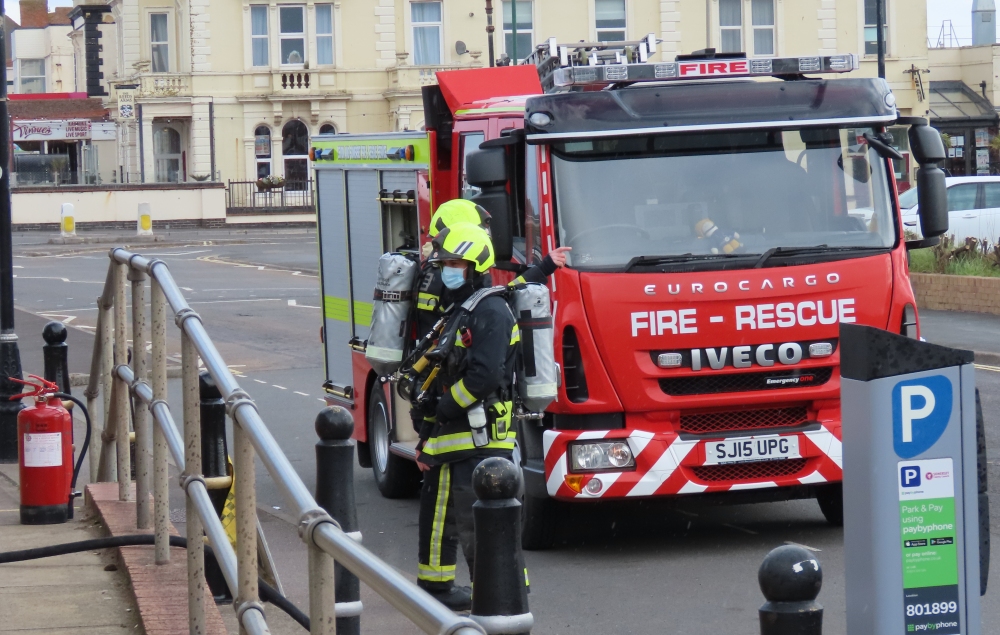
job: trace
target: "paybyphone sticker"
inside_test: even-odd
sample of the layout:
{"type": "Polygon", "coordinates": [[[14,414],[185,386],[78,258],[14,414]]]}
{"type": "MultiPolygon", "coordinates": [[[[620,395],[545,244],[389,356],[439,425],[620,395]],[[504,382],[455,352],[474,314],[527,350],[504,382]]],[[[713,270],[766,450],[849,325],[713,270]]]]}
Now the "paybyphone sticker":
{"type": "Polygon", "coordinates": [[[903,573],[904,620],[906,633],[932,632],[938,635],[957,635],[961,633],[960,625],[957,553],[958,532],[955,509],[955,479],[952,458],[920,460],[906,460],[898,462],[897,467],[903,573]]]}
{"type": "Polygon", "coordinates": [[[951,381],[943,375],[935,375],[916,379],[900,381],[892,389],[893,441],[895,454],[902,458],[911,458],[927,451],[938,441],[946,429],[950,419],[952,410],[953,390],[951,381]]]}

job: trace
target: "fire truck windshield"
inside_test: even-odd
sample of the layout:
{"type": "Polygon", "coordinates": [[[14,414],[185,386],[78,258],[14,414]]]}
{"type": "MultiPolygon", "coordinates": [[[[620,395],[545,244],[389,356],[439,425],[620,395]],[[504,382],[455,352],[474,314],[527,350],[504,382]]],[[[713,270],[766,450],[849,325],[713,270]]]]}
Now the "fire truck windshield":
{"type": "MultiPolygon", "coordinates": [[[[886,160],[868,148],[863,136],[869,128],[808,128],[600,138],[553,143],[553,173],[560,242],[573,248],[571,266],[582,269],[621,270],[638,255],[669,263],[671,259],[704,261],[700,267],[754,266],[754,253],[822,254],[824,247],[844,258],[859,254],[894,247],[897,230],[889,192],[891,175],[886,169],[886,160]],[[729,254],[746,254],[746,258],[720,257],[729,254]]],[[[766,265],[783,264],[780,258],[768,256],[766,265]]]]}

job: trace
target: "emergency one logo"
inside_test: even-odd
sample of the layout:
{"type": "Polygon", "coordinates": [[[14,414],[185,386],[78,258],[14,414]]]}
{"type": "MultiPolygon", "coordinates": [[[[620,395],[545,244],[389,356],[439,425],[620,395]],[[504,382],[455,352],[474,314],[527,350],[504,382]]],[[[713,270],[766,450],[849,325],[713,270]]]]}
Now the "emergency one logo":
{"type": "Polygon", "coordinates": [[[918,379],[901,381],[892,388],[893,443],[896,454],[902,458],[912,458],[930,449],[938,440],[946,429],[951,416],[953,397],[952,383],[946,376],[936,375],[918,379]]]}

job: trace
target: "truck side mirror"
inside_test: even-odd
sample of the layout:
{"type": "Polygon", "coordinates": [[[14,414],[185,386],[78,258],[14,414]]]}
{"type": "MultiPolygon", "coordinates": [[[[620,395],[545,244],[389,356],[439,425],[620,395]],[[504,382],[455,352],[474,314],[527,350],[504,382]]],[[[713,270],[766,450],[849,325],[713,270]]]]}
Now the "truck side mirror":
{"type": "Polygon", "coordinates": [[[918,190],[918,202],[922,233],[925,240],[943,235],[948,231],[948,223],[947,192],[945,174],[940,165],[946,158],[946,152],[939,132],[928,125],[927,119],[922,118],[910,118],[905,122],[912,124],[907,133],[912,154],[920,165],[916,173],[916,183],[918,190]]]}
{"type": "Polygon", "coordinates": [[[481,192],[473,196],[472,200],[486,209],[491,215],[490,230],[494,247],[495,260],[499,263],[510,261],[513,254],[513,239],[511,223],[511,198],[507,190],[508,179],[506,150],[503,146],[474,151],[468,155],[466,161],[466,179],[469,184],[480,188],[481,192]]]}

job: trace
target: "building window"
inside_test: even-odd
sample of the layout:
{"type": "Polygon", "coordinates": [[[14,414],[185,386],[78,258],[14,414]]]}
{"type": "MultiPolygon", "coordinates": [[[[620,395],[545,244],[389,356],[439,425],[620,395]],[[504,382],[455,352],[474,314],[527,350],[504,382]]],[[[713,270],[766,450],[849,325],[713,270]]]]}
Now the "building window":
{"type": "Polygon", "coordinates": [[[775,21],[774,0],[752,0],[751,7],[751,12],[753,36],[753,54],[757,56],[775,55],[774,39],[775,29],[775,21]]]}
{"type": "Polygon", "coordinates": [[[719,0],[720,47],[720,53],[743,52],[742,37],[742,0],[719,0]]]}
{"type": "Polygon", "coordinates": [[[319,130],[319,134],[336,134],[336,129],[334,125],[329,123],[326,123],[321,126],[319,130]]]}
{"type": "Polygon", "coordinates": [[[155,169],[155,182],[180,182],[182,151],[181,153],[181,137],[177,130],[168,126],[154,128],[153,137],[153,145],[155,169]]]}
{"type": "Polygon", "coordinates": [[[502,3],[503,13],[504,51],[510,58],[519,62],[527,57],[532,51],[533,37],[532,33],[533,23],[531,1],[518,0],[515,6],[510,0],[506,0],[502,3]],[[513,32],[514,18],[513,14],[516,9],[517,30],[516,47],[513,32]]]}
{"type": "Polygon", "coordinates": [[[253,5],[250,8],[251,24],[252,63],[254,67],[265,67],[269,66],[269,50],[268,7],[265,5],[253,5]]]}
{"type": "Polygon", "coordinates": [[[624,41],[626,37],[626,13],[625,0],[595,0],[596,28],[598,41],[607,42],[624,41]]]}
{"type": "MultiPolygon", "coordinates": [[[[865,51],[865,55],[878,55],[877,36],[877,13],[876,0],[864,0],[865,24],[864,29],[865,51]]],[[[888,6],[887,8],[887,1],[884,5],[884,16],[883,27],[887,26],[888,6]]],[[[888,55],[888,29],[884,28],[885,38],[885,51],[888,55]]]]}
{"type": "Polygon", "coordinates": [[[149,13],[150,27],[151,69],[155,73],[165,73],[170,71],[169,56],[168,13],[149,13]]]}
{"type": "Polygon", "coordinates": [[[316,20],[317,64],[324,65],[332,65],[334,62],[333,43],[333,5],[329,4],[315,4],[316,20]]]}
{"type": "Polygon", "coordinates": [[[284,160],[284,176],[286,180],[286,190],[303,190],[307,187],[308,171],[309,133],[305,124],[298,120],[291,120],[285,124],[282,130],[282,152],[284,160]]]}
{"type": "Polygon", "coordinates": [[[255,148],[256,169],[257,179],[271,175],[271,132],[269,127],[265,126],[259,126],[255,129],[254,150],[255,148]]]}
{"type": "Polygon", "coordinates": [[[24,93],[46,93],[45,59],[23,59],[19,61],[19,78],[20,88],[19,92],[24,93]]]}
{"type": "Polygon", "coordinates": [[[302,65],[306,62],[305,51],[305,30],[304,7],[298,6],[287,7],[283,6],[279,8],[279,20],[281,65],[302,65]]]}
{"type": "Polygon", "coordinates": [[[442,58],[442,11],[441,2],[412,2],[411,7],[411,19],[413,34],[413,59],[415,65],[440,65],[442,58]]]}

